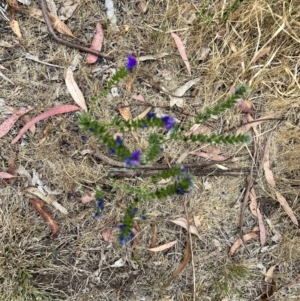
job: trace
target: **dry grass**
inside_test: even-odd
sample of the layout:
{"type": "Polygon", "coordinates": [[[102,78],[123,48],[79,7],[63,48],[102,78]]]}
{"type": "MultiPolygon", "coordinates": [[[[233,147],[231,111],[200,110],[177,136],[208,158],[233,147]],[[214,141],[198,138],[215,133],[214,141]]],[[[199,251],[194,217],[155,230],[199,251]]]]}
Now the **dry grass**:
{"type": "MultiPolygon", "coordinates": [[[[31,205],[27,196],[20,193],[25,183],[21,178],[13,185],[0,188],[0,300],[192,300],[192,266],[188,266],[168,289],[164,286],[182,259],[187,238],[185,232],[168,221],[185,215],[181,198],[169,198],[161,202],[144,202],[139,208],[150,214],[146,222],[140,222],[142,240],[133,250],[130,244],[122,247],[116,243],[110,245],[103,241],[101,232],[119,222],[131,197],[123,192],[109,190],[114,180],[105,178],[109,166],[88,156],[81,155],[82,150],[99,147],[91,137],[87,144],[83,143],[75,114],[53,117],[51,134],[43,144],[38,144],[46,122],[39,122],[35,137],[28,136],[14,146],[9,143],[16,134],[21,122],[4,137],[0,139],[0,170],[6,170],[9,156],[16,153],[16,165],[23,165],[30,173],[34,168],[50,188],[59,191],[58,201],[70,211],[68,218],[47,206],[61,228],[60,237],[52,242],[47,226],[31,205]],[[75,199],[76,193],[85,193],[103,186],[107,192],[105,213],[101,222],[93,219],[95,205],[91,203],[84,205],[75,199]],[[174,248],[154,255],[150,261],[146,262],[155,224],[159,227],[157,245],[177,239],[179,243],[174,248]],[[120,258],[126,259],[126,264],[120,268],[113,268],[109,266],[120,258]],[[95,279],[94,274],[98,269],[100,278],[95,279]]],[[[137,8],[136,1],[115,1],[119,32],[114,32],[107,22],[103,1],[84,1],[67,22],[76,37],[89,44],[94,30],[94,16],[98,16],[105,27],[105,51],[113,54],[116,58],[111,67],[116,69],[124,65],[124,59],[129,52],[137,56],[167,52],[171,55],[157,60],[140,63],[139,67],[170,88],[176,88],[190,79],[169,31],[176,30],[185,42],[192,69],[192,78],[201,77],[201,82],[195,87],[195,99],[187,99],[183,111],[190,114],[224,100],[231,86],[241,82],[249,85],[252,91],[250,99],[256,112],[255,119],[270,114],[283,120],[277,128],[272,140],[270,158],[278,189],[287,199],[295,214],[299,217],[300,135],[300,94],[298,77],[300,29],[299,17],[300,11],[297,1],[253,0],[243,1],[224,26],[221,18],[228,1],[189,1],[174,0],[162,1],[148,1],[148,12],[142,15],[137,8]],[[252,60],[258,50],[271,46],[270,53],[256,61],[252,60]],[[204,61],[198,61],[202,47],[209,47],[212,51],[204,61]],[[172,77],[169,81],[162,75],[169,71],[172,77]],[[197,18],[191,20],[197,11],[197,18]]],[[[245,177],[195,177],[195,187],[189,197],[189,216],[197,215],[201,222],[199,230],[204,242],[193,240],[196,281],[196,300],[258,300],[266,290],[262,266],[267,269],[276,263],[275,280],[277,288],[286,285],[300,274],[299,232],[279,205],[263,174],[259,173],[254,179],[261,210],[268,221],[266,249],[262,252],[257,239],[247,243],[248,252],[242,247],[233,258],[228,258],[228,250],[238,236],[238,225],[241,203],[238,198],[245,185],[245,177]],[[205,190],[203,186],[204,181],[209,181],[213,189],[205,190]],[[270,239],[277,231],[281,238],[275,242],[270,239]]],[[[24,15],[17,14],[24,40],[22,46],[18,43],[7,22],[0,18],[0,64],[7,68],[3,73],[13,81],[15,86],[0,78],[1,96],[7,104],[16,108],[33,106],[32,116],[56,105],[73,103],[64,83],[65,69],[79,52],[58,44],[48,37],[46,26],[24,15]],[[62,69],[47,66],[25,59],[26,51],[43,61],[61,66],[62,69]]],[[[125,83],[119,84],[123,95],[117,100],[100,97],[93,115],[105,123],[118,114],[117,105],[123,98],[132,103],[131,94],[140,93],[153,105],[168,106],[170,98],[136,79],[132,93],[125,92],[125,83]]],[[[84,92],[89,106],[91,97],[99,94],[111,71],[109,67],[104,73],[92,73],[93,66],[86,65],[83,53],[75,79],[84,92]]],[[[183,151],[196,149],[195,145],[170,142],[165,148],[165,157],[161,159],[162,163],[175,162],[183,151]]],[[[211,124],[216,130],[223,131],[241,124],[242,114],[235,112],[227,112],[220,123],[211,124]]],[[[300,300],[300,285],[297,283],[276,292],[274,300],[300,300]]],[[[225,154],[244,155],[244,159],[234,163],[235,167],[251,166],[251,149],[235,147],[223,150],[225,154]]],[[[275,123],[271,121],[260,126],[259,155],[263,154],[266,139],[275,123]]],[[[128,134],[126,140],[132,148],[145,147],[145,134],[138,131],[138,143],[128,134]]],[[[148,179],[122,179],[123,184],[147,188],[148,179]]],[[[247,208],[244,221],[244,232],[250,231],[256,222],[247,208]]],[[[143,111],[144,107],[132,106],[133,117],[143,111]]],[[[180,110],[173,109],[172,114],[181,119],[180,110]]],[[[201,159],[188,157],[183,163],[201,159]]],[[[0,114],[0,122],[7,118],[0,114]]]]}

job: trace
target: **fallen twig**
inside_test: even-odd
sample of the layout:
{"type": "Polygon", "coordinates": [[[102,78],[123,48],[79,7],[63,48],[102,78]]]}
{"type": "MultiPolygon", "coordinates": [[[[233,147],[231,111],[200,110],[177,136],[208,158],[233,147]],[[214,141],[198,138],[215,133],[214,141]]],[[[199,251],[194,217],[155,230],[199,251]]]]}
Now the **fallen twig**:
{"type": "Polygon", "coordinates": [[[48,29],[49,33],[53,38],[55,40],[59,43],[71,48],[77,49],[84,52],[93,54],[97,56],[102,57],[109,60],[113,60],[113,57],[105,53],[101,52],[95,50],[73,42],[65,40],[57,36],[54,31],[51,24],[45,2],[44,0],[39,1],[43,16],[48,29]]]}

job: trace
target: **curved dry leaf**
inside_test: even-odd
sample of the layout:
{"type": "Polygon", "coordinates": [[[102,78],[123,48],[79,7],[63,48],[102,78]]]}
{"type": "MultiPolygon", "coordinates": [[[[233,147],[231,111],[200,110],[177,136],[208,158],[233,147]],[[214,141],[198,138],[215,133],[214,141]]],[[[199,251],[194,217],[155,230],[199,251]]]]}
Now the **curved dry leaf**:
{"type": "Polygon", "coordinates": [[[119,111],[121,115],[125,121],[132,120],[132,116],[129,106],[128,107],[129,103],[126,101],[124,101],[124,103],[125,107],[122,107],[118,108],[119,111]]]}
{"type": "Polygon", "coordinates": [[[267,47],[265,48],[264,48],[260,50],[255,54],[253,59],[252,62],[255,62],[256,61],[270,52],[271,48],[272,47],[267,47]]]}
{"type": "Polygon", "coordinates": [[[267,270],[267,271],[265,275],[265,282],[271,283],[273,278],[273,274],[276,267],[276,265],[272,266],[267,270]]]}
{"type": "Polygon", "coordinates": [[[132,98],[139,101],[143,101],[144,103],[145,100],[143,96],[139,94],[140,95],[133,95],[132,98]]]}
{"type": "Polygon", "coordinates": [[[0,179],[9,179],[17,177],[14,175],[12,175],[6,172],[0,172],[0,179]]]}
{"type": "Polygon", "coordinates": [[[257,200],[255,191],[253,187],[250,190],[250,199],[251,201],[249,207],[252,214],[257,217],[257,200]]]}
{"type": "Polygon", "coordinates": [[[8,167],[7,172],[12,175],[16,177],[14,178],[12,178],[7,181],[10,185],[13,185],[17,179],[16,180],[17,174],[17,168],[15,164],[15,161],[16,155],[13,153],[10,157],[8,161],[8,167]]]}
{"type": "Polygon", "coordinates": [[[175,103],[178,107],[182,107],[183,105],[183,98],[181,98],[186,92],[189,89],[194,85],[200,80],[200,76],[199,78],[196,78],[187,82],[183,85],[177,89],[171,94],[175,96],[168,95],[170,96],[170,105],[171,107],[175,105],[175,103]]]}
{"type": "Polygon", "coordinates": [[[255,120],[255,122],[250,123],[248,125],[248,123],[244,125],[237,130],[237,134],[239,134],[244,133],[248,131],[252,128],[255,127],[260,124],[264,122],[269,121],[269,119],[274,118],[274,115],[270,115],[263,117],[255,120]]]}
{"type": "Polygon", "coordinates": [[[139,63],[140,62],[150,60],[156,60],[156,59],[165,57],[166,56],[170,54],[168,53],[159,53],[161,54],[150,55],[142,56],[138,58],[139,63]]]}
{"type": "Polygon", "coordinates": [[[59,204],[53,196],[48,194],[47,196],[42,193],[38,188],[34,187],[29,187],[24,190],[25,194],[26,193],[32,194],[36,196],[40,199],[51,205],[64,214],[68,214],[68,212],[66,208],[59,204]]]}
{"type": "Polygon", "coordinates": [[[191,74],[191,68],[186,54],[185,47],[183,43],[178,35],[174,33],[171,33],[171,35],[173,38],[175,42],[178,49],[180,55],[184,62],[189,73],[190,76],[191,74]]]}
{"type": "Polygon", "coordinates": [[[28,109],[23,109],[16,112],[15,112],[0,125],[0,138],[6,135],[13,126],[18,119],[23,115],[32,110],[32,108],[28,109]]]}
{"type": "Polygon", "coordinates": [[[59,11],[59,18],[62,20],[66,20],[70,18],[73,14],[77,7],[78,7],[79,3],[76,3],[80,1],[75,1],[75,4],[73,0],[69,1],[64,1],[62,6],[59,11]]]}
{"type": "Polygon", "coordinates": [[[150,251],[155,252],[159,252],[170,248],[176,244],[177,242],[177,240],[161,245],[160,246],[148,249],[150,251]]]}
{"type": "Polygon", "coordinates": [[[70,67],[67,70],[66,75],[65,82],[68,90],[74,100],[79,106],[81,108],[86,112],[87,112],[87,108],[85,100],[83,95],[77,84],[74,79],[73,74],[73,72],[70,67]]]}
{"type": "Polygon", "coordinates": [[[221,155],[213,154],[209,154],[202,152],[193,151],[188,154],[190,154],[198,156],[204,158],[215,161],[221,162],[227,160],[228,158],[221,155]]]}
{"type": "MultiPolygon", "coordinates": [[[[90,48],[96,50],[100,52],[101,51],[104,39],[104,35],[102,27],[99,21],[96,24],[96,32],[93,38],[92,43],[90,48]]],[[[89,53],[86,59],[86,63],[91,64],[95,63],[98,59],[98,56],[89,53]]]]}
{"type": "Polygon", "coordinates": [[[13,20],[10,20],[10,25],[13,31],[16,35],[19,40],[21,41],[23,40],[19,25],[19,23],[15,20],[11,19],[13,20]]]}
{"type": "Polygon", "coordinates": [[[284,197],[277,191],[275,191],[275,193],[277,197],[277,199],[285,211],[291,219],[294,224],[298,226],[299,226],[298,221],[296,217],[291,208],[284,197]]]}
{"type": "Polygon", "coordinates": [[[245,113],[253,114],[256,112],[252,110],[251,111],[252,104],[251,102],[243,99],[238,99],[236,105],[237,108],[240,112],[245,113]]]}
{"type": "Polygon", "coordinates": [[[266,241],[266,232],[263,221],[263,217],[261,213],[260,212],[259,208],[257,206],[257,214],[258,222],[260,233],[260,240],[261,246],[265,246],[264,245],[266,241]]]}
{"type": "MultiPolygon", "coordinates": [[[[72,37],[74,37],[74,36],[71,31],[66,24],[65,24],[56,16],[51,13],[48,13],[48,14],[52,27],[62,34],[72,37]]],[[[16,7],[16,11],[28,14],[30,16],[42,22],[45,22],[44,19],[41,9],[16,7]]]]}
{"type": "Polygon", "coordinates": [[[33,205],[35,209],[43,218],[47,224],[50,228],[52,232],[52,239],[54,239],[59,232],[59,227],[50,214],[46,211],[44,209],[45,204],[39,199],[37,198],[32,198],[34,199],[30,199],[31,204],[33,205]]]}
{"type": "Polygon", "coordinates": [[[133,120],[140,120],[142,119],[151,111],[152,107],[149,107],[142,112],[142,113],[137,116],[138,117],[133,118],[133,120]]]}
{"type": "MultiPolygon", "coordinates": [[[[243,240],[242,239],[240,238],[234,243],[230,249],[229,254],[229,255],[233,255],[236,250],[243,244],[243,241],[244,241],[245,242],[251,239],[258,237],[257,233],[253,232],[250,232],[250,233],[243,235],[243,240]]],[[[258,229],[257,226],[256,229],[258,229]]]]}
{"type": "Polygon", "coordinates": [[[109,243],[113,243],[115,241],[116,237],[117,229],[115,228],[112,228],[104,230],[101,234],[103,238],[104,241],[109,243]]]}
{"type": "Polygon", "coordinates": [[[20,130],[19,134],[15,137],[11,143],[11,144],[15,144],[25,133],[30,127],[40,121],[49,117],[61,114],[66,113],[72,112],[80,110],[80,108],[76,106],[72,105],[62,105],[53,108],[39,115],[34,118],[29,122],[20,130]]]}
{"type": "Polygon", "coordinates": [[[174,273],[172,277],[168,282],[167,286],[182,272],[187,265],[191,258],[191,243],[189,239],[188,240],[186,246],[186,248],[184,254],[183,260],[174,273]]]}
{"type": "Polygon", "coordinates": [[[76,199],[80,201],[84,204],[85,204],[91,201],[95,200],[95,192],[93,191],[89,193],[80,197],[75,197],[76,199]]]}
{"type": "MultiPolygon", "coordinates": [[[[31,117],[28,115],[24,115],[23,117],[22,115],[22,120],[25,124],[31,121],[31,117]]],[[[36,130],[36,126],[34,125],[29,128],[29,129],[33,136],[34,135],[35,135],[36,130]]]]}
{"type": "Polygon", "coordinates": [[[109,266],[111,267],[121,267],[125,265],[126,261],[122,258],[118,260],[113,264],[109,266]]]}
{"type": "Polygon", "coordinates": [[[269,184],[274,188],[275,188],[276,184],[274,178],[273,173],[270,168],[269,156],[271,141],[272,133],[271,133],[268,138],[266,143],[264,155],[263,160],[263,167],[266,179],[269,184]]]}
{"type": "MultiPolygon", "coordinates": [[[[179,218],[175,220],[170,221],[174,223],[175,223],[175,224],[180,226],[185,229],[188,230],[188,223],[186,219],[184,218],[179,218]]],[[[196,236],[200,239],[198,240],[202,240],[199,234],[198,235],[198,231],[197,229],[194,225],[190,225],[190,230],[191,234],[197,235],[196,236]]]]}

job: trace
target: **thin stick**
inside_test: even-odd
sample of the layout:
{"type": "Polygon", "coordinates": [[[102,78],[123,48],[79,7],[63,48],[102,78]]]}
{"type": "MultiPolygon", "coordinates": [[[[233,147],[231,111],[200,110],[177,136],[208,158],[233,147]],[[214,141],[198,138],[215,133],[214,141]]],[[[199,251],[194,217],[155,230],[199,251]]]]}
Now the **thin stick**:
{"type": "Polygon", "coordinates": [[[195,301],[196,291],[196,286],[195,282],[196,282],[195,272],[195,268],[193,254],[192,240],[190,228],[188,213],[187,207],[186,202],[187,204],[187,196],[185,196],[184,203],[184,209],[186,217],[187,222],[188,234],[189,236],[188,243],[190,243],[191,253],[192,270],[193,272],[193,301],[195,301]]]}
{"type": "Polygon", "coordinates": [[[108,60],[113,60],[113,57],[105,53],[94,50],[79,44],[77,44],[73,42],[65,40],[61,38],[56,35],[53,29],[49,18],[48,13],[44,0],[39,1],[43,16],[48,29],[49,34],[53,37],[54,40],[68,47],[80,50],[80,51],[93,54],[97,56],[102,57],[108,60]]]}

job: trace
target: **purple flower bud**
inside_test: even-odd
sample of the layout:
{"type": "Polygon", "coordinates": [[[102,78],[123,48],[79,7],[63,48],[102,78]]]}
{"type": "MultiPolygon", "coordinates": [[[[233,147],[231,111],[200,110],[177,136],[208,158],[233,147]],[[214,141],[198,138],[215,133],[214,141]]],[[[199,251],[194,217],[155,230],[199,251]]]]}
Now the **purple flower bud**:
{"type": "Polygon", "coordinates": [[[130,54],[128,55],[127,56],[127,65],[126,67],[128,71],[130,71],[137,65],[137,61],[135,57],[134,57],[130,54]]]}
{"type": "Polygon", "coordinates": [[[169,116],[165,116],[161,118],[161,119],[164,124],[166,129],[168,130],[172,129],[175,124],[175,119],[173,117],[169,116]]]}
{"type": "Polygon", "coordinates": [[[130,157],[125,159],[125,163],[129,166],[138,166],[140,162],[139,163],[140,159],[141,152],[142,151],[138,150],[133,153],[132,153],[130,157]]]}

